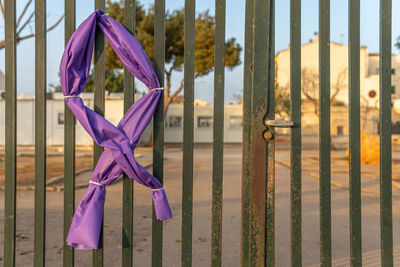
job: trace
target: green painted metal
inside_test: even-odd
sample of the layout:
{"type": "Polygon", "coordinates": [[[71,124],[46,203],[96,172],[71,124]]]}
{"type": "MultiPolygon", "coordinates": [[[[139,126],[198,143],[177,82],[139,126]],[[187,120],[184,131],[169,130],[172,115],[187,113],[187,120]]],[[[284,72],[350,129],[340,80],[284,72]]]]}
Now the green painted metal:
{"type": "MultiPolygon", "coordinates": [[[[266,0],[246,1],[245,44],[244,74],[243,141],[242,215],[242,229],[241,262],[242,266],[275,266],[275,237],[274,214],[275,205],[274,154],[274,138],[267,143],[262,137],[265,130],[264,121],[268,119],[274,119],[274,52],[274,1],[266,0]]],[[[274,136],[274,131],[271,126],[268,130],[274,136]]]]}
{"type": "MultiPolygon", "coordinates": [[[[75,118],[74,116],[66,104],[64,106],[65,119],[64,126],[64,240],[65,241],[72,221],[75,205],[75,118]]],[[[75,30],[75,15],[76,7],[75,0],[70,1],[66,0],[65,3],[65,45],[75,30]]],[[[74,249],[64,242],[63,259],[63,266],[74,266],[74,249]]]]}
{"type": "Polygon", "coordinates": [[[7,267],[15,266],[15,249],[16,227],[16,141],[17,119],[16,115],[17,109],[17,103],[16,98],[17,90],[16,83],[17,79],[16,64],[16,5],[15,1],[11,0],[5,0],[5,75],[5,86],[6,90],[5,107],[6,112],[5,117],[5,156],[5,193],[4,198],[5,202],[4,213],[4,266],[7,267]]]}
{"type": "MultiPolygon", "coordinates": [[[[122,267],[133,267],[133,194],[134,182],[125,174],[123,174],[123,194],[122,199],[123,199],[122,222],[122,267]]],[[[134,92],[135,94],[134,78],[132,74],[124,67],[124,112],[127,112],[128,110],[134,102],[134,92]]],[[[136,7],[135,9],[136,1],[134,0],[124,0],[124,27],[133,35],[135,31],[136,7]]]]}
{"type": "Polygon", "coordinates": [[[252,28],[254,16],[253,17],[254,9],[253,0],[246,1],[245,16],[245,33],[244,56],[244,66],[243,70],[244,74],[243,89],[243,127],[242,132],[243,136],[242,153],[242,184],[241,231],[241,266],[250,266],[250,196],[251,162],[250,154],[251,132],[251,97],[252,75],[253,43],[253,32],[252,28]]]}
{"type": "MultiPolygon", "coordinates": [[[[275,139],[273,138],[267,142],[267,169],[266,200],[266,216],[265,220],[266,236],[266,246],[265,250],[266,260],[266,266],[275,266],[275,139]]],[[[269,6],[270,16],[268,46],[268,87],[266,115],[263,120],[275,120],[275,0],[270,0],[270,8],[269,6]]],[[[272,126],[269,131],[274,137],[275,130],[272,126]]]]}
{"type": "Polygon", "coordinates": [[[183,267],[188,267],[192,265],[192,232],[193,198],[193,155],[194,133],[194,82],[195,36],[195,0],[185,0],[185,12],[184,41],[185,45],[184,50],[184,105],[183,142],[183,166],[184,166],[182,174],[183,181],[182,194],[182,232],[181,263],[183,267]]]}
{"type": "MultiPolygon", "coordinates": [[[[95,39],[94,46],[94,111],[104,116],[105,100],[105,38],[103,34],[100,29],[96,29],[95,39]]],[[[104,236],[103,238],[104,230],[104,214],[103,216],[103,222],[101,228],[101,232],[99,240],[98,249],[93,250],[92,261],[92,265],[95,267],[100,267],[104,265],[104,255],[103,246],[104,236]]],[[[93,164],[94,168],[104,149],[95,143],[94,144],[94,156],[93,164]]],[[[95,0],[95,9],[105,10],[105,0],[95,0]]]]}
{"type": "Polygon", "coordinates": [[[319,170],[320,210],[320,260],[321,266],[332,266],[331,253],[331,144],[330,111],[330,61],[330,0],[320,0],[319,3],[319,85],[319,170]]]}
{"type": "Polygon", "coordinates": [[[380,223],[381,245],[381,266],[393,266],[393,237],[392,214],[392,161],[391,138],[391,74],[391,34],[392,4],[392,0],[381,0],[380,5],[380,56],[379,64],[380,78],[379,82],[380,92],[380,118],[379,122],[380,136],[380,223]]]}
{"type": "Polygon", "coordinates": [[[46,0],[36,0],[35,3],[35,200],[34,235],[34,266],[45,266],[45,251],[46,199],[46,91],[47,87],[46,68],[47,68],[46,61],[46,0]]]}
{"type": "Polygon", "coordinates": [[[211,266],[221,266],[222,260],[222,213],[223,191],[223,146],[224,124],[224,91],[225,43],[225,24],[226,4],[226,0],[216,0],[215,5],[215,26],[214,71],[214,109],[213,113],[214,117],[213,126],[213,152],[212,185],[212,216],[211,239],[211,266]]]}
{"type": "Polygon", "coordinates": [[[350,260],[351,266],[362,266],[361,218],[361,182],[360,159],[360,0],[350,0],[349,3],[349,157],[350,201],[350,260]]]}
{"type": "MultiPolygon", "coordinates": [[[[160,86],[164,87],[165,57],[165,0],[156,0],[155,3],[154,30],[154,64],[155,70],[160,82],[160,86]]],[[[163,91],[154,115],[153,128],[153,175],[163,184],[164,134],[164,91],[163,91]]],[[[152,235],[152,267],[162,266],[163,244],[163,223],[159,219],[158,221],[153,208],[152,235]]]]}
{"type": "Polygon", "coordinates": [[[274,252],[274,247],[268,247],[267,245],[273,244],[274,232],[273,224],[269,225],[267,206],[272,204],[268,198],[267,193],[268,188],[267,174],[271,166],[267,166],[268,157],[267,144],[263,137],[263,132],[265,131],[264,120],[274,112],[268,114],[268,108],[274,103],[269,103],[270,68],[271,24],[271,0],[255,0],[253,3],[253,18],[252,22],[253,34],[252,48],[253,50],[252,64],[251,107],[250,172],[250,245],[249,266],[273,266],[275,260],[274,253],[270,254],[269,252],[274,252]]]}
{"type": "MultiPolygon", "coordinates": [[[[264,120],[274,120],[275,76],[275,0],[248,0],[246,4],[243,107],[243,149],[241,266],[275,266],[275,132],[273,126],[264,126],[264,120]],[[266,142],[262,136],[266,130],[272,138],[266,142]]],[[[393,266],[391,115],[391,34],[392,0],[381,0],[380,13],[380,122],[380,172],[381,266],[393,266]]],[[[320,207],[320,242],[321,266],[332,266],[331,228],[331,157],[330,114],[330,0],[319,0],[319,53],[320,207]]],[[[35,7],[35,165],[35,216],[34,239],[34,266],[45,266],[46,177],[46,0],[35,0],[35,7]]],[[[349,121],[350,143],[350,244],[351,266],[362,266],[361,221],[360,109],[360,0],[349,0],[349,121]]],[[[301,1],[291,0],[290,19],[290,78],[291,121],[295,124],[291,130],[291,145],[290,149],[291,177],[290,193],[291,199],[291,266],[302,265],[301,160],[301,1]]],[[[4,266],[15,266],[16,179],[16,62],[15,1],[5,0],[5,7],[6,123],[5,136],[6,140],[4,266]]],[[[216,0],[214,96],[212,207],[211,266],[222,266],[223,138],[224,112],[224,65],[226,0],[216,0]]],[[[192,266],[193,163],[194,121],[195,0],[185,0],[184,134],[183,153],[182,222],[182,266],[192,266]]],[[[73,215],[75,203],[75,118],[65,105],[64,222],[64,240],[67,235],[73,215]]],[[[122,266],[133,266],[133,182],[124,175],[123,189],[122,244],[122,266]]],[[[165,59],[165,0],[155,0],[154,43],[154,66],[162,87],[164,83],[165,59]]],[[[95,111],[104,115],[105,97],[105,41],[103,33],[97,32],[94,51],[95,99],[95,111]]],[[[163,182],[164,131],[164,96],[162,95],[154,117],[153,175],[163,182]]],[[[152,236],[152,266],[162,266],[163,242],[163,223],[157,220],[153,211],[152,236]]],[[[65,42],[69,39],[75,29],[75,1],[65,1],[65,42]]],[[[125,68],[124,75],[124,112],[134,103],[134,78],[125,68]]],[[[133,34],[135,29],[135,0],[125,0],[124,21],[126,28],[133,34]]],[[[103,266],[103,233],[102,229],[98,250],[93,251],[93,266],[103,266]]],[[[74,266],[74,249],[64,244],[63,266],[74,266]]],[[[103,149],[94,145],[94,164],[99,159],[103,149]]],[[[95,7],[105,10],[105,0],[95,0],[95,7]]]]}
{"type": "Polygon", "coordinates": [[[301,160],[301,1],[297,0],[291,0],[290,14],[290,39],[290,92],[291,104],[290,109],[291,119],[295,126],[291,128],[290,137],[290,155],[291,197],[291,266],[302,266],[302,242],[301,201],[301,181],[302,177],[301,160]]]}

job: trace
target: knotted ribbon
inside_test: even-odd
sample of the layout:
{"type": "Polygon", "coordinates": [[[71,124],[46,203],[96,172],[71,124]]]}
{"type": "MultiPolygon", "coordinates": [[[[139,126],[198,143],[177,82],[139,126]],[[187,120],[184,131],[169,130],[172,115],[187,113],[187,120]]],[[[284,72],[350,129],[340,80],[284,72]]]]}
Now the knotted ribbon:
{"type": "Polygon", "coordinates": [[[124,173],[130,178],[152,189],[152,194],[155,212],[157,219],[164,220],[173,217],[170,208],[163,185],[135,160],[134,151],[141,135],[151,120],[158,103],[161,92],[159,81],[149,60],[139,42],[119,23],[106,15],[100,10],[96,10],[76,30],[67,44],[61,61],[60,70],[61,87],[67,105],[80,123],[97,144],[105,149],[98,161],[87,189],[75,211],[67,239],[67,244],[78,249],[97,249],[103,216],[106,188],[110,184],[124,173]],[[79,95],[83,91],[88,78],[91,62],[96,28],[101,30],[124,65],[132,74],[152,90],[134,103],[116,127],[102,116],[85,106],[79,95]]]}

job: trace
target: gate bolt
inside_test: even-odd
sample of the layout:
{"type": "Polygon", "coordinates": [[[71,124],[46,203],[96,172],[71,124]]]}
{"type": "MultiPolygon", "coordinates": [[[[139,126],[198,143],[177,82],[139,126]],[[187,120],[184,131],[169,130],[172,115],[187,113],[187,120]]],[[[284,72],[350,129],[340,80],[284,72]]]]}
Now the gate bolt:
{"type": "Polygon", "coordinates": [[[264,138],[266,142],[268,142],[273,139],[273,134],[267,130],[263,132],[263,138],[264,138]]]}

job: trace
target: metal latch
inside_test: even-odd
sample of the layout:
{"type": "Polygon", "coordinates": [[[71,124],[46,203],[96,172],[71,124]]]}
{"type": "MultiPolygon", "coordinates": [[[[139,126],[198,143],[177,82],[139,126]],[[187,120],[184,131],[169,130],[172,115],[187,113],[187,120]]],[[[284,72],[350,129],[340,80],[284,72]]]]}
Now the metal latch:
{"type": "Polygon", "coordinates": [[[293,121],[285,120],[265,120],[264,123],[265,126],[270,127],[287,128],[293,127],[294,126],[294,122],[293,121]]]}
{"type": "MultiPolygon", "coordinates": [[[[265,119],[264,124],[267,128],[269,127],[288,128],[295,126],[293,121],[283,120],[266,120],[265,119]]],[[[268,142],[274,138],[274,134],[267,129],[263,133],[263,137],[266,142],[268,142]]]]}

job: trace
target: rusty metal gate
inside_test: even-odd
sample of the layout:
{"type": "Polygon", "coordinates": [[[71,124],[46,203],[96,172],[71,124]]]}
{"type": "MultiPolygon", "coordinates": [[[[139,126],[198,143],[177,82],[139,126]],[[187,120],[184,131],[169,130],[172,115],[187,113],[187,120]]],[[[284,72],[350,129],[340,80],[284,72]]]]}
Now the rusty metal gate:
{"type": "MultiPolygon", "coordinates": [[[[241,266],[275,266],[275,260],[275,167],[275,127],[290,127],[290,206],[291,260],[292,266],[302,266],[301,152],[301,0],[290,0],[290,87],[291,121],[275,121],[274,107],[275,67],[275,0],[246,0],[244,68],[242,216],[241,266]]],[[[380,84],[380,188],[381,266],[393,266],[392,196],[391,165],[391,0],[380,0],[380,59],[379,64],[380,84]]],[[[331,214],[330,97],[330,0],[319,0],[319,122],[320,224],[320,266],[331,266],[331,214]]],[[[46,0],[35,0],[36,63],[35,108],[35,196],[34,266],[45,266],[46,167],[46,0]]],[[[349,87],[350,163],[350,253],[352,266],[361,266],[361,204],[360,159],[360,0],[349,0],[349,87]]],[[[6,122],[5,136],[6,145],[4,266],[15,266],[16,214],[16,74],[16,0],[5,0],[6,122]]],[[[181,266],[192,266],[192,248],[194,99],[195,0],[185,0],[184,105],[184,116],[182,212],[182,247],[181,266]]],[[[211,266],[221,266],[222,228],[224,74],[225,16],[226,0],[215,0],[216,27],[215,32],[214,132],[213,144],[212,241],[211,266]]],[[[75,118],[65,106],[65,150],[64,237],[66,237],[73,215],[75,204],[74,186],[75,168],[75,118]]],[[[133,266],[133,195],[132,181],[124,177],[123,183],[122,266],[133,266]]],[[[165,44],[165,0],[155,0],[155,15],[154,30],[155,46],[154,65],[162,86],[164,82],[165,44]]],[[[95,43],[94,70],[95,80],[95,110],[103,115],[105,96],[105,45],[104,36],[98,34],[95,43]]],[[[163,98],[154,117],[154,147],[153,152],[154,174],[162,183],[164,145],[163,98]]],[[[152,226],[152,266],[162,266],[163,225],[153,217],[152,226]]],[[[75,29],[76,0],[65,0],[65,43],[75,29]]],[[[134,78],[125,70],[124,81],[124,95],[125,111],[134,102],[134,78]]],[[[125,25],[129,31],[135,32],[135,0],[125,0],[125,25]]],[[[63,255],[63,266],[74,266],[74,249],[64,244],[63,255]]],[[[103,245],[100,237],[100,248],[93,251],[93,266],[103,266],[103,245]]],[[[105,9],[105,0],[95,0],[95,8],[105,9]]],[[[103,151],[100,147],[94,146],[95,163],[103,151]]]]}
{"type": "MultiPolygon", "coordinates": [[[[291,121],[283,122],[274,121],[274,66],[275,62],[274,39],[274,1],[256,1],[246,1],[246,23],[244,81],[243,177],[242,212],[242,241],[241,262],[242,266],[275,266],[275,226],[274,222],[275,202],[274,151],[275,153],[274,127],[291,127],[290,136],[290,212],[291,266],[302,266],[301,155],[301,0],[290,0],[290,89],[291,121]]],[[[393,266],[392,196],[391,157],[391,5],[391,0],[380,0],[380,55],[379,59],[380,115],[379,125],[380,141],[380,219],[381,266],[393,266]]],[[[330,0],[319,0],[319,157],[320,231],[320,266],[332,266],[331,231],[331,186],[330,73],[330,0]]],[[[360,129],[360,0],[349,0],[348,35],[349,45],[349,138],[350,250],[350,266],[362,266],[361,213],[360,129]]]]}

